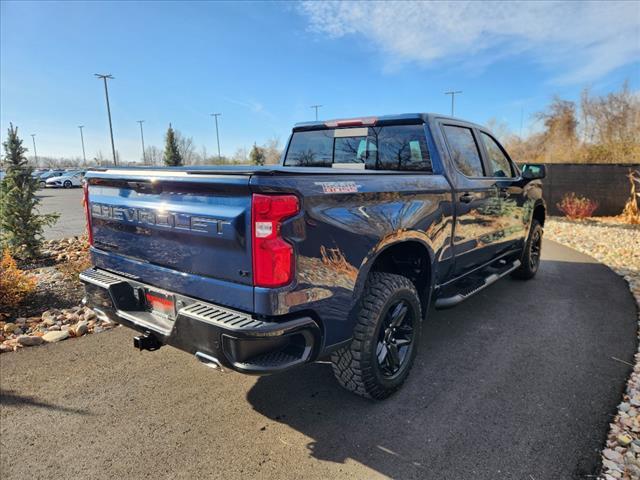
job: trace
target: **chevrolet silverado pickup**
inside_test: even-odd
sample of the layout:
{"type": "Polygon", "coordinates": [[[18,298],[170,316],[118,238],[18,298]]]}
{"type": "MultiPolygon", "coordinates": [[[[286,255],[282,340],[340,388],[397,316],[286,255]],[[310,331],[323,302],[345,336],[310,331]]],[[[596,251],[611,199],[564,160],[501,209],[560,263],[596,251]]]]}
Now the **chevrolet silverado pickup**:
{"type": "Polygon", "coordinates": [[[431,308],[453,307],[507,274],[520,279],[532,279],[539,268],[545,212],[540,180],[545,174],[543,165],[529,165],[520,170],[490,131],[476,124],[434,114],[407,114],[296,124],[278,165],[150,168],[95,168],[85,176],[84,198],[93,267],[80,274],[86,290],[85,302],[99,315],[138,331],[133,345],[151,351],[167,344],[192,354],[205,364],[252,374],[274,373],[330,356],[338,383],[354,393],[379,400],[395,392],[407,378],[420,343],[421,326],[431,308]]]}

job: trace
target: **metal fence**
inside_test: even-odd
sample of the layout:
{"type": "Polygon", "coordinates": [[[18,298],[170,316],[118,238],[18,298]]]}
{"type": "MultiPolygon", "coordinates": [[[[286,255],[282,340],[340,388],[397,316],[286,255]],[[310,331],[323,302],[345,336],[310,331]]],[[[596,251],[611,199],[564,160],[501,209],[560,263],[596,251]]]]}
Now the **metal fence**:
{"type": "Polygon", "coordinates": [[[620,164],[545,164],[547,175],[543,182],[544,186],[543,195],[550,215],[563,215],[555,205],[561,201],[564,194],[572,192],[599,202],[599,206],[593,215],[600,216],[620,215],[630,195],[630,184],[627,176],[630,170],[640,170],[640,165],[620,164]]]}

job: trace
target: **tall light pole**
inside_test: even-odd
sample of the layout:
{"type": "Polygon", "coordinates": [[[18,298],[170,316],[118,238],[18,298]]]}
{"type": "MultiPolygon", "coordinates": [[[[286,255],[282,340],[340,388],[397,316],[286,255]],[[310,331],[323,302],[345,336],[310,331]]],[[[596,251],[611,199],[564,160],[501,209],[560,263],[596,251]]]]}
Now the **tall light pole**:
{"type": "Polygon", "coordinates": [[[215,121],[216,133],[217,142],[218,154],[218,160],[221,161],[220,144],[218,126],[218,116],[219,116],[223,115],[220,113],[211,113],[210,116],[214,117],[215,121]]]}
{"type": "Polygon", "coordinates": [[[35,163],[37,166],[38,160],[36,147],[35,138],[36,134],[31,134],[33,143],[34,151],[35,163]]]}
{"type": "Polygon", "coordinates": [[[143,163],[146,164],[146,156],[144,142],[143,129],[142,122],[143,124],[144,120],[138,120],[137,123],[139,123],[140,127],[141,138],[143,157],[143,163]]]}
{"type": "Polygon", "coordinates": [[[315,111],[315,120],[318,121],[318,109],[324,105],[313,105],[309,107],[316,110],[315,111]]]}
{"type": "Polygon", "coordinates": [[[78,127],[80,131],[82,148],[83,156],[83,165],[86,166],[86,158],[84,141],[83,134],[83,130],[84,126],[82,125],[78,126],[78,127]]]}
{"type": "Polygon", "coordinates": [[[112,123],[111,117],[109,100],[107,83],[107,79],[115,79],[111,74],[93,74],[98,78],[103,79],[104,83],[106,102],[109,122],[112,151],[114,166],[117,165],[116,155],[113,136],[112,123]]]}
{"type": "Polygon", "coordinates": [[[454,116],[454,109],[455,95],[463,93],[462,91],[447,91],[449,92],[444,92],[445,95],[451,95],[451,116],[454,116]]]}

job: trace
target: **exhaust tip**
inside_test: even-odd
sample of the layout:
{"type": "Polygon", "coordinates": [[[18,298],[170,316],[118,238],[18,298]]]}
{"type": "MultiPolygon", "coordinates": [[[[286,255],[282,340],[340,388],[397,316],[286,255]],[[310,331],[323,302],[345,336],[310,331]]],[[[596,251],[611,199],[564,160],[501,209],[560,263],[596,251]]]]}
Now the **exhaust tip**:
{"type": "Polygon", "coordinates": [[[222,372],[224,371],[222,365],[218,359],[202,352],[198,351],[195,356],[198,360],[206,366],[222,372]]]}

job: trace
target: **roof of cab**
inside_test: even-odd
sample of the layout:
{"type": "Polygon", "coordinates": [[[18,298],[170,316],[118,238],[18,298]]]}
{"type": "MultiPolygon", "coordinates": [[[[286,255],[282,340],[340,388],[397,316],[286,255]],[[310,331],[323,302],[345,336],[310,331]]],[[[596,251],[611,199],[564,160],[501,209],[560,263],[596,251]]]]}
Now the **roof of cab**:
{"type": "Polygon", "coordinates": [[[416,124],[425,123],[435,118],[443,119],[451,121],[462,122],[469,125],[480,126],[468,121],[462,119],[434,113],[405,113],[403,114],[359,117],[335,119],[321,121],[305,122],[296,123],[292,130],[297,131],[314,130],[347,126],[351,127],[360,126],[356,122],[363,119],[361,126],[370,126],[375,124],[377,126],[399,124],[416,124]],[[338,123],[344,123],[348,125],[341,125],[338,123]]]}

